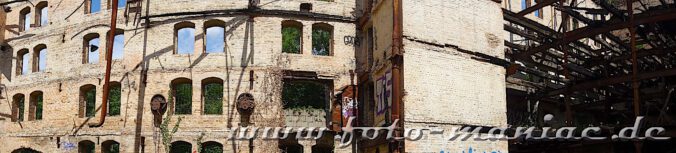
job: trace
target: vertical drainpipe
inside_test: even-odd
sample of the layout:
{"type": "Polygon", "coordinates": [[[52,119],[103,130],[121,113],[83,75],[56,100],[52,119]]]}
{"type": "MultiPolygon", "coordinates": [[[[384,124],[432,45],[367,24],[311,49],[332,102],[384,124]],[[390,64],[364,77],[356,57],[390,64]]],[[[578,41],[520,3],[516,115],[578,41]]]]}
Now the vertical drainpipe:
{"type": "MultiPolygon", "coordinates": [[[[403,52],[403,42],[402,38],[403,33],[402,24],[403,17],[402,6],[402,0],[393,0],[393,16],[392,51],[393,55],[390,59],[392,64],[393,88],[393,96],[392,117],[394,119],[399,119],[396,132],[395,133],[395,137],[401,137],[404,129],[404,123],[402,111],[404,107],[403,100],[403,69],[404,65],[403,52]]],[[[393,152],[397,153],[401,153],[405,152],[404,147],[404,139],[400,140],[393,140],[392,148],[393,152]]]]}
{"type": "Polygon", "coordinates": [[[106,59],[106,67],[104,81],[102,101],[102,106],[100,118],[99,123],[94,123],[88,125],[91,127],[99,127],[103,125],[107,114],[108,104],[109,91],[111,70],[112,57],[112,53],[115,34],[116,30],[117,16],[118,8],[117,3],[118,5],[118,0],[112,0],[111,4],[112,10],[110,30],[107,35],[105,61],[106,59]]]}

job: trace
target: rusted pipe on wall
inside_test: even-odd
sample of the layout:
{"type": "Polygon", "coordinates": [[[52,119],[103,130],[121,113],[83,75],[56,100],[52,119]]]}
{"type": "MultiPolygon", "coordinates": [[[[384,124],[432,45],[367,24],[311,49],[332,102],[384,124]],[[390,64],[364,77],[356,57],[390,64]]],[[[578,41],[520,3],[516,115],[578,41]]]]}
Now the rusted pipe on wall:
{"type": "Polygon", "coordinates": [[[111,12],[112,10],[110,30],[108,33],[106,43],[106,55],[105,53],[106,66],[103,90],[100,119],[98,123],[92,123],[88,125],[91,127],[98,127],[102,126],[105,122],[106,116],[107,116],[108,102],[110,82],[111,68],[112,58],[112,54],[114,39],[116,31],[117,18],[118,6],[118,0],[112,0],[112,3],[110,4],[112,7],[111,12]]]}
{"type": "MultiPolygon", "coordinates": [[[[392,52],[393,56],[390,58],[392,65],[393,92],[392,113],[392,119],[399,119],[396,126],[395,137],[402,137],[403,135],[402,131],[404,130],[403,109],[404,106],[403,101],[403,69],[404,65],[403,50],[403,21],[402,0],[393,0],[393,19],[392,48],[392,52]]],[[[404,141],[393,140],[395,141],[389,146],[393,146],[392,151],[396,153],[401,153],[405,152],[404,145],[404,141]]]]}

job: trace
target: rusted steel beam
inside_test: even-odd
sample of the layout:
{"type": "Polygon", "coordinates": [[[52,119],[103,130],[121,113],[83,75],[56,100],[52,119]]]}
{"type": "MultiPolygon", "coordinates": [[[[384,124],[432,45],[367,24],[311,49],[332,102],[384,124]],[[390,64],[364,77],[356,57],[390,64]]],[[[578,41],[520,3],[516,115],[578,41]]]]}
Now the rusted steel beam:
{"type": "Polygon", "coordinates": [[[590,26],[581,28],[568,32],[566,32],[566,36],[559,40],[551,43],[538,46],[520,54],[515,58],[524,58],[538,52],[541,52],[549,49],[555,46],[557,46],[581,39],[581,38],[592,37],[597,35],[615,30],[627,28],[632,26],[636,26],[641,24],[652,23],[656,22],[676,19],[676,8],[669,8],[663,10],[649,11],[645,13],[634,15],[636,16],[634,22],[625,21],[621,19],[616,19],[609,21],[598,27],[590,27],[590,26]]]}
{"type": "MultiPolygon", "coordinates": [[[[581,91],[589,89],[623,83],[632,81],[632,75],[625,75],[621,76],[613,76],[606,78],[578,83],[574,85],[565,88],[554,90],[545,94],[548,96],[554,96],[565,93],[567,91],[581,91]]],[[[636,80],[642,80],[660,77],[676,76],[676,68],[671,68],[673,69],[659,70],[661,71],[646,72],[636,75],[636,80]]]]}
{"type": "Polygon", "coordinates": [[[118,0],[112,0],[113,5],[111,11],[112,11],[110,27],[110,31],[108,32],[106,44],[106,53],[105,57],[106,63],[106,69],[105,71],[104,82],[102,100],[100,116],[100,119],[98,123],[92,123],[88,125],[91,127],[98,127],[102,126],[105,122],[106,116],[107,116],[110,81],[112,58],[113,45],[116,29],[118,6],[117,8],[118,0]]]}
{"type": "Polygon", "coordinates": [[[518,16],[523,16],[527,14],[531,13],[539,9],[541,9],[546,6],[548,6],[557,2],[559,0],[544,0],[540,2],[539,2],[535,5],[531,7],[529,7],[521,11],[516,14],[518,16]]]}

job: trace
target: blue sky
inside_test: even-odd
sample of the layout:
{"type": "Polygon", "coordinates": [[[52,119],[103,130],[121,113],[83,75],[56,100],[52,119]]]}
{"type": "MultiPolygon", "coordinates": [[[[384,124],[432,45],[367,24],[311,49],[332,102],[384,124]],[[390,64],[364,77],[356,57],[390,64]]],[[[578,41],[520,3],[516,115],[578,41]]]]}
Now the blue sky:
{"type": "Polygon", "coordinates": [[[48,11],[47,7],[43,8],[41,11],[41,15],[40,20],[41,18],[41,23],[42,24],[39,24],[43,26],[48,25],[48,11]]]}
{"type": "Polygon", "coordinates": [[[118,0],[118,7],[121,8],[125,7],[126,3],[126,0],[118,0]]]}
{"type": "Polygon", "coordinates": [[[40,72],[44,72],[46,67],[47,51],[47,49],[45,48],[41,50],[40,49],[39,56],[39,67],[38,67],[40,72]]]}
{"type": "Polygon", "coordinates": [[[27,53],[23,55],[22,60],[22,74],[28,74],[30,71],[30,64],[29,66],[30,62],[30,55],[27,53]]]}
{"type": "Polygon", "coordinates": [[[113,53],[112,58],[115,59],[122,59],[124,55],[124,36],[123,34],[119,34],[114,37],[113,49],[113,53]]]}
{"type": "Polygon", "coordinates": [[[25,15],[24,22],[25,23],[24,26],[24,30],[27,31],[30,29],[31,19],[31,15],[32,17],[31,13],[29,13],[25,15]]]}
{"type": "Polygon", "coordinates": [[[88,56],[88,63],[93,64],[98,63],[99,59],[99,53],[102,48],[99,45],[99,38],[95,38],[91,40],[90,39],[89,44],[90,50],[87,51],[89,51],[88,56]],[[95,46],[99,47],[98,49],[92,52],[91,49],[93,48],[90,46],[95,46]]]}
{"type": "Polygon", "coordinates": [[[91,4],[90,11],[91,13],[95,13],[100,11],[101,4],[100,0],[91,0],[91,4]]]}
{"type": "Polygon", "coordinates": [[[224,28],[222,27],[209,27],[211,28],[207,28],[206,43],[206,53],[222,53],[224,48],[224,28]]]}
{"type": "Polygon", "coordinates": [[[178,43],[177,50],[177,54],[193,54],[195,46],[194,47],[195,37],[195,29],[193,28],[183,28],[178,30],[178,36],[177,45],[178,43]]]}

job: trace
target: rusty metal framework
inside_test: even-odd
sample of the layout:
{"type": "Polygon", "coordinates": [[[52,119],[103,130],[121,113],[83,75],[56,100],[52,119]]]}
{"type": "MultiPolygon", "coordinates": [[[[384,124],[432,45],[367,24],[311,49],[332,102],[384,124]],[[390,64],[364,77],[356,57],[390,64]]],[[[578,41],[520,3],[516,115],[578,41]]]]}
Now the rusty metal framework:
{"type": "MultiPolygon", "coordinates": [[[[569,125],[623,126],[633,121],[636,116],[645,116],[649,124],[667,127],[676,127],[676,111],[669,109],[676,101],[670,99],[671,90],[676,88],[676,3],[670,0],[592,0],[597,7],[591,8],[577,6],[581,0],[536,0],[537,4],[517,12],[503,9],[504,28],[511,36],[509,40],[505,40],[505,51],[507,60],[512,64],[507,68],[508,79],[520,86],[527,88],[526,101],[548,103],[558,107],[565,115],[564,122],[569,125]],[[560,16],[560,23],[551,27],[525,17],[525,15],[546,7],[552,7],[560,16]],[[592,114],[594,120],[585,122],[578,118],[582,114],[592,114]],[[571,22],[584,24],[584,27],[574,26],[571,22]],[[627,106],[624,109],[616,106],[627,106]]],[[[562,143],[557,148],[566,148],[580,143],[562,143]]],[[[641,152],[641,142],[636,142],[636,152],[641,152]]],[[[524,147],[519,150],[529,150],[524,147]]]]}

